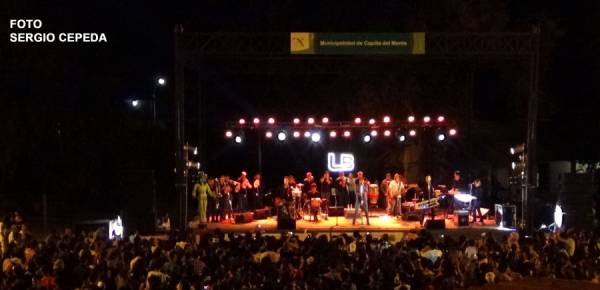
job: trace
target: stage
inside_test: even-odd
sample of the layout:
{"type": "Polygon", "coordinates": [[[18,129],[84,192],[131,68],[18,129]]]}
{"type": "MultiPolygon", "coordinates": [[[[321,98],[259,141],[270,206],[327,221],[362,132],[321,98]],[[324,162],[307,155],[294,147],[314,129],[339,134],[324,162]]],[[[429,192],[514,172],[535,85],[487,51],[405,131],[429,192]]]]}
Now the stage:
{"type": "MultiPolygon", "coordinates": [[[[303,219],[296,220],[296,229],[292,232],[299,233],[326,233],[330,234],[349,233],[356,231],[363,232],[367,232],[380,235],[386,233],[403,233],[426,228],[417,221],[407,221],[386,215],[383,210],[375,210],[370,213],[370,225],[366,225],[366,219],[363,215],[362,220],[357,219],[356,224],[352,226],[352,219],[340,216],[326,218],[323,216],[316,222],[309,220],[309,216],[305,215],[303,219]]],[[[211,223],[200,225],[196,222],[191,222],[190,227],[197,230],[204,231],[212,231],[218,229],[224,232],[249,232],[260,231],[266,233],[288,232],[292,230],[278,230],[276,217],[270,217],[266,218],[245,223],[235,223],[229,222],[211,223]]],[[[503,228],[496,225],[494,220],[488,216],[483,223],[474,223],[470,222],[468,226],[459,226],[455,215],[449,215],[449,219],[444,219],[443,214],[436,215],[436,220],[444,220],[445,225],[445,229],[432,229],[432,231],[440,232],[461,234],[466,233],[479,234],[485,232],[509,233],[515,229],[503,228]]],[[[426,222],[430,217],[425,217],[426,222]]]]}

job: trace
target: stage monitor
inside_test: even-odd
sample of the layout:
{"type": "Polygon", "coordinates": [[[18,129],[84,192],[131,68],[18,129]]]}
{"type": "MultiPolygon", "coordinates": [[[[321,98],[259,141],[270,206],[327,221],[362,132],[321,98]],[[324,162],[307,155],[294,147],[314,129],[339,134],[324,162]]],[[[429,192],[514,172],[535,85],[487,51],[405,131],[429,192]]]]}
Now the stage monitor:
{"type": "Polygon", "coordinates": [[[330,172],[352,172],[355,168],[355,159],[353,153],[342,153],[329,152],[327,155],[327,167],[330,172]],[[335,157],[339,155],[339,159],[335,157]]]}

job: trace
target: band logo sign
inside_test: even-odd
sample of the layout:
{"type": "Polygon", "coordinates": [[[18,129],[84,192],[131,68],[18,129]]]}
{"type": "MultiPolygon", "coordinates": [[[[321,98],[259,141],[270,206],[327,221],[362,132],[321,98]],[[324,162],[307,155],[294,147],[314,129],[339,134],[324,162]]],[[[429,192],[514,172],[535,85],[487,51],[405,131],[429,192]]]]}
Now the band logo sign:
{"type": "Polygon", "coordinates": [[[334,172],[352,172],[355,168],[355,161],[353,153],[343,153],[337,154],[333,152],[329,152],[327,155],[327,167],[329,171],[334,172]],[[338,159],[335,155],[339,155],[338,159]]]}

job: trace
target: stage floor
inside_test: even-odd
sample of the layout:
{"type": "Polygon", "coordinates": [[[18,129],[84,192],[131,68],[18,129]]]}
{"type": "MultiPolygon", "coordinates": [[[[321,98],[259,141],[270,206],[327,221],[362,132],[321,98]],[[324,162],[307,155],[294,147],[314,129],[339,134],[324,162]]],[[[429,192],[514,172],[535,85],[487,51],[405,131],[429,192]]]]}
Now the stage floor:
{"type": "MultiPolygon", "coordinates": [[[[370,213],[370,225],[366,225],[366,219],[363,215],[362,221],[357,220],[355,225],[352,225],[352,219],[344,217],[329,217],[327,220],[322,217],[316,222],[309,220],[309,216],[305,214],[304,218],[296,221],[296,233],[308,232],[315,233],[333,233],[352,232],[356,231],[363,232],[383,233],[388,232],[408,232],[412,230],[419,230],[424,228],[419,221],[406,221],[389,216],[382,211],[374,211],[370,213]]],[[[212,223],[205,225],[199,226],[197,222],[192,222],[191,228],[206,230],[212,230],[219,229],[225,232],[249,232],[258,231],[270,233],[281,232],[277,228],[277,220],[274,216],[266,219],[257,220],[247,223],[235,224],[230,222],[212,223]]],[[[514,230],[498,227],[493,219],[486,219],[483,224],[479,223],[471,223],[467,226],[459,226],[455,216],[450,214],[447,220],[441,214],[436,216],[436,220],[445,220],[445,228],[441,231],[456,231],[461,232],[466,231],[483,232],[494,231],[509,232],[514,230]]],[[[430,219],[427,216],[425,220],[430,219]]]]}

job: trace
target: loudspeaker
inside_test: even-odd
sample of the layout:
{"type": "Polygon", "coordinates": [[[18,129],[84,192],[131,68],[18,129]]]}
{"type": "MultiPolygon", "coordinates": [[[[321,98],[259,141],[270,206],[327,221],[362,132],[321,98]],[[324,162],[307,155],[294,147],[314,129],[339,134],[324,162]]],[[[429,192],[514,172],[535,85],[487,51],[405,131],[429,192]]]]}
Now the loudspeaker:
{"type": "Polygon", "coordinates": [[[252,222],[254,219],[254,213],[252,212],[244,212],[240,213],[235,213],[234,215],[234,219],[236,224],[247,223],[252,222]]]}
{"type": "Polygon", "coordinates": [[[277,222],[277,229],[280,230],[284,230],[295,231],[296,229],[296,220],[294,219],[278,219],[277,222]]]}
{"type": "Polygon", "coordinates": [[[438,220],[427,220],[425,223],[425,228],[429,230],[436,229],[445,229],[445,221],[444,219],[440,219],[438,220]]]}
{"type": "Polygon", "coordinates": [[[267,219],[271,213],[271,209],[268,207],[264,207],[266,208],[256,209],[254,212],[254,219],[267,219]]]}
{"type": "Polygon", "coordinates": [[[469,212],[467,211],[461,210],[454,213],[456,213],[458,226],[468,226],[469,224],[469,212]]]}
{"type": "Polygon", "coordinates": [[[344,207],[329,207],[328,209],[329,213],[329,216],[336,217],[343,217],[344,215],[344,207]]]}

